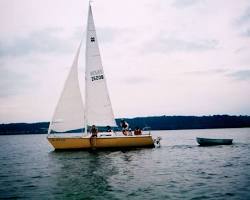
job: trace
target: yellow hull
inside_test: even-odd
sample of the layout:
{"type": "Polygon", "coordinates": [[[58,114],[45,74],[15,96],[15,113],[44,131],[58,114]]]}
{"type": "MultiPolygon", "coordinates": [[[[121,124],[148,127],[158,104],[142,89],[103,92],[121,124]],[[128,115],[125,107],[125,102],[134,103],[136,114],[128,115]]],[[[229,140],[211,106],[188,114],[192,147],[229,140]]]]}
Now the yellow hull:
{"type": "Polygon", "coordinates": [[[151,135],[141,135],[139,136],[118,136],[98,137],[94,138],[86,137],[49,137],[47,138],[48,140],[56,150],[61,150],[80,149],[95,149],[116,148],[122,148],[143,147],[154,147],[154,143],[153,139],[151,135]]]}

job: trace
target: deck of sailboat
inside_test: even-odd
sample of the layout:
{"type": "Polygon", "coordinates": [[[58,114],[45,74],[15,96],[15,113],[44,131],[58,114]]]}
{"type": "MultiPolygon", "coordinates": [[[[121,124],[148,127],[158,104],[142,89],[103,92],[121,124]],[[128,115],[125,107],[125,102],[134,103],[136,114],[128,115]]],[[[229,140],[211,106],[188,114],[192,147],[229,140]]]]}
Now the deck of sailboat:
{"type": "Polygon", "coordinates": [[[127,136],[108,136],[94,137],[86,136],[60,137],[52,136],[52,135],[47,137],[48,140],[55,149],[56,150],[60,150],[81,149],[107,149],[111,148],[115,149],[119,148],[150,147],[154,147],[154,143],[153,139],[151,135],[147,135],[127,136]]]}

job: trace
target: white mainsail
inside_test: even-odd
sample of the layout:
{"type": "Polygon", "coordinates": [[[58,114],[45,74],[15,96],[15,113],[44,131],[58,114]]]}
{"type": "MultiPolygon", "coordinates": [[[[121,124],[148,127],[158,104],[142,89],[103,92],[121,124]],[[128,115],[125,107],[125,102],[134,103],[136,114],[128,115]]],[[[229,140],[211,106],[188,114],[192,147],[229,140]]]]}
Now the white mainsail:
{"type": "Polygon", "coordinates": [[[92,12],[91,5],[89,5],[88,22],[87,26],[86,49],[86,54],[85,85],[85,125],[92,126],[90,125],[105,126],[117,126],[115,121],[113,112],[108,92],[106,81],[106,77],[105,77],[101,60],[96,33],[92,12]]]}
{"type": "Polygon", "coordinates": [[[80,51],[81,45],[81,43],[78,49],[69,73],[59,100],[54,113],[49,129],[49,134],[51,131],[60,132],[64,132],[72,130],[81,129],[84,127],[84,108],[81,95],[78,78],[78,59],[80,51]]]}

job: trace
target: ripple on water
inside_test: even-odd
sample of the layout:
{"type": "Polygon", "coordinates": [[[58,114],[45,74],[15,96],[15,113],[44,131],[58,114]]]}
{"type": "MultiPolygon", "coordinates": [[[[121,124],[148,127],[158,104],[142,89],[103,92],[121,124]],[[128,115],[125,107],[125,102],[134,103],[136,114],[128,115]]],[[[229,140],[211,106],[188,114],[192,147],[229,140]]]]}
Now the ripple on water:
{"type": "Polygon", "coordinates": [[[249,168],[250,164],[250,138],[248,132],[241,129],[215,129],[211,130],[195,130],[173,132],[165,131],[155,133],[163,138],[161,147],[156,149],[146,149],[127,151],[81,152],[53,152],[48,144],[44,135],[1,137],[0,142],[0,198],[4,199],[13,198],[24,198],[37,199],[44,197],[51,199],[161,199],[250,199],[250,172],[249,168]],[[222,133],[229,134],[236,140],[242,141],[230,146],[204,147],[200,147],[196,144],[195,137],[203,131],[204,131],[204,137],[211,135],[220,137],[222,133]],[[37,141],[41,142],[37,146],[37,141]]]}

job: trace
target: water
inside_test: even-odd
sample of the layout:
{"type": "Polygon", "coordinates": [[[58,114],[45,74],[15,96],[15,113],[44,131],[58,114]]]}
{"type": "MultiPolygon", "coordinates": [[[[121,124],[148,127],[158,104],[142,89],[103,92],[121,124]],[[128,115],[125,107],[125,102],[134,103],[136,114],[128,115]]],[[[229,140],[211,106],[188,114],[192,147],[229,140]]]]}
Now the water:
{"type": "Polygon", "coordinates": [[[199,130],[159,131],[154,131],[153,135],[161,136],[163,140],[160,148],[125,151],[86,152],[82,151],[64,152],[54,152],[46,139],[46,135],[30,135],[0,136],[0,199],[22,199],[136,199],[250,199],[250,128],[242,129],[221,129],[199,130]],[[196,136],[234,138],[234,144],[229,146],[199,147],[195,140],[196,136]]]}

